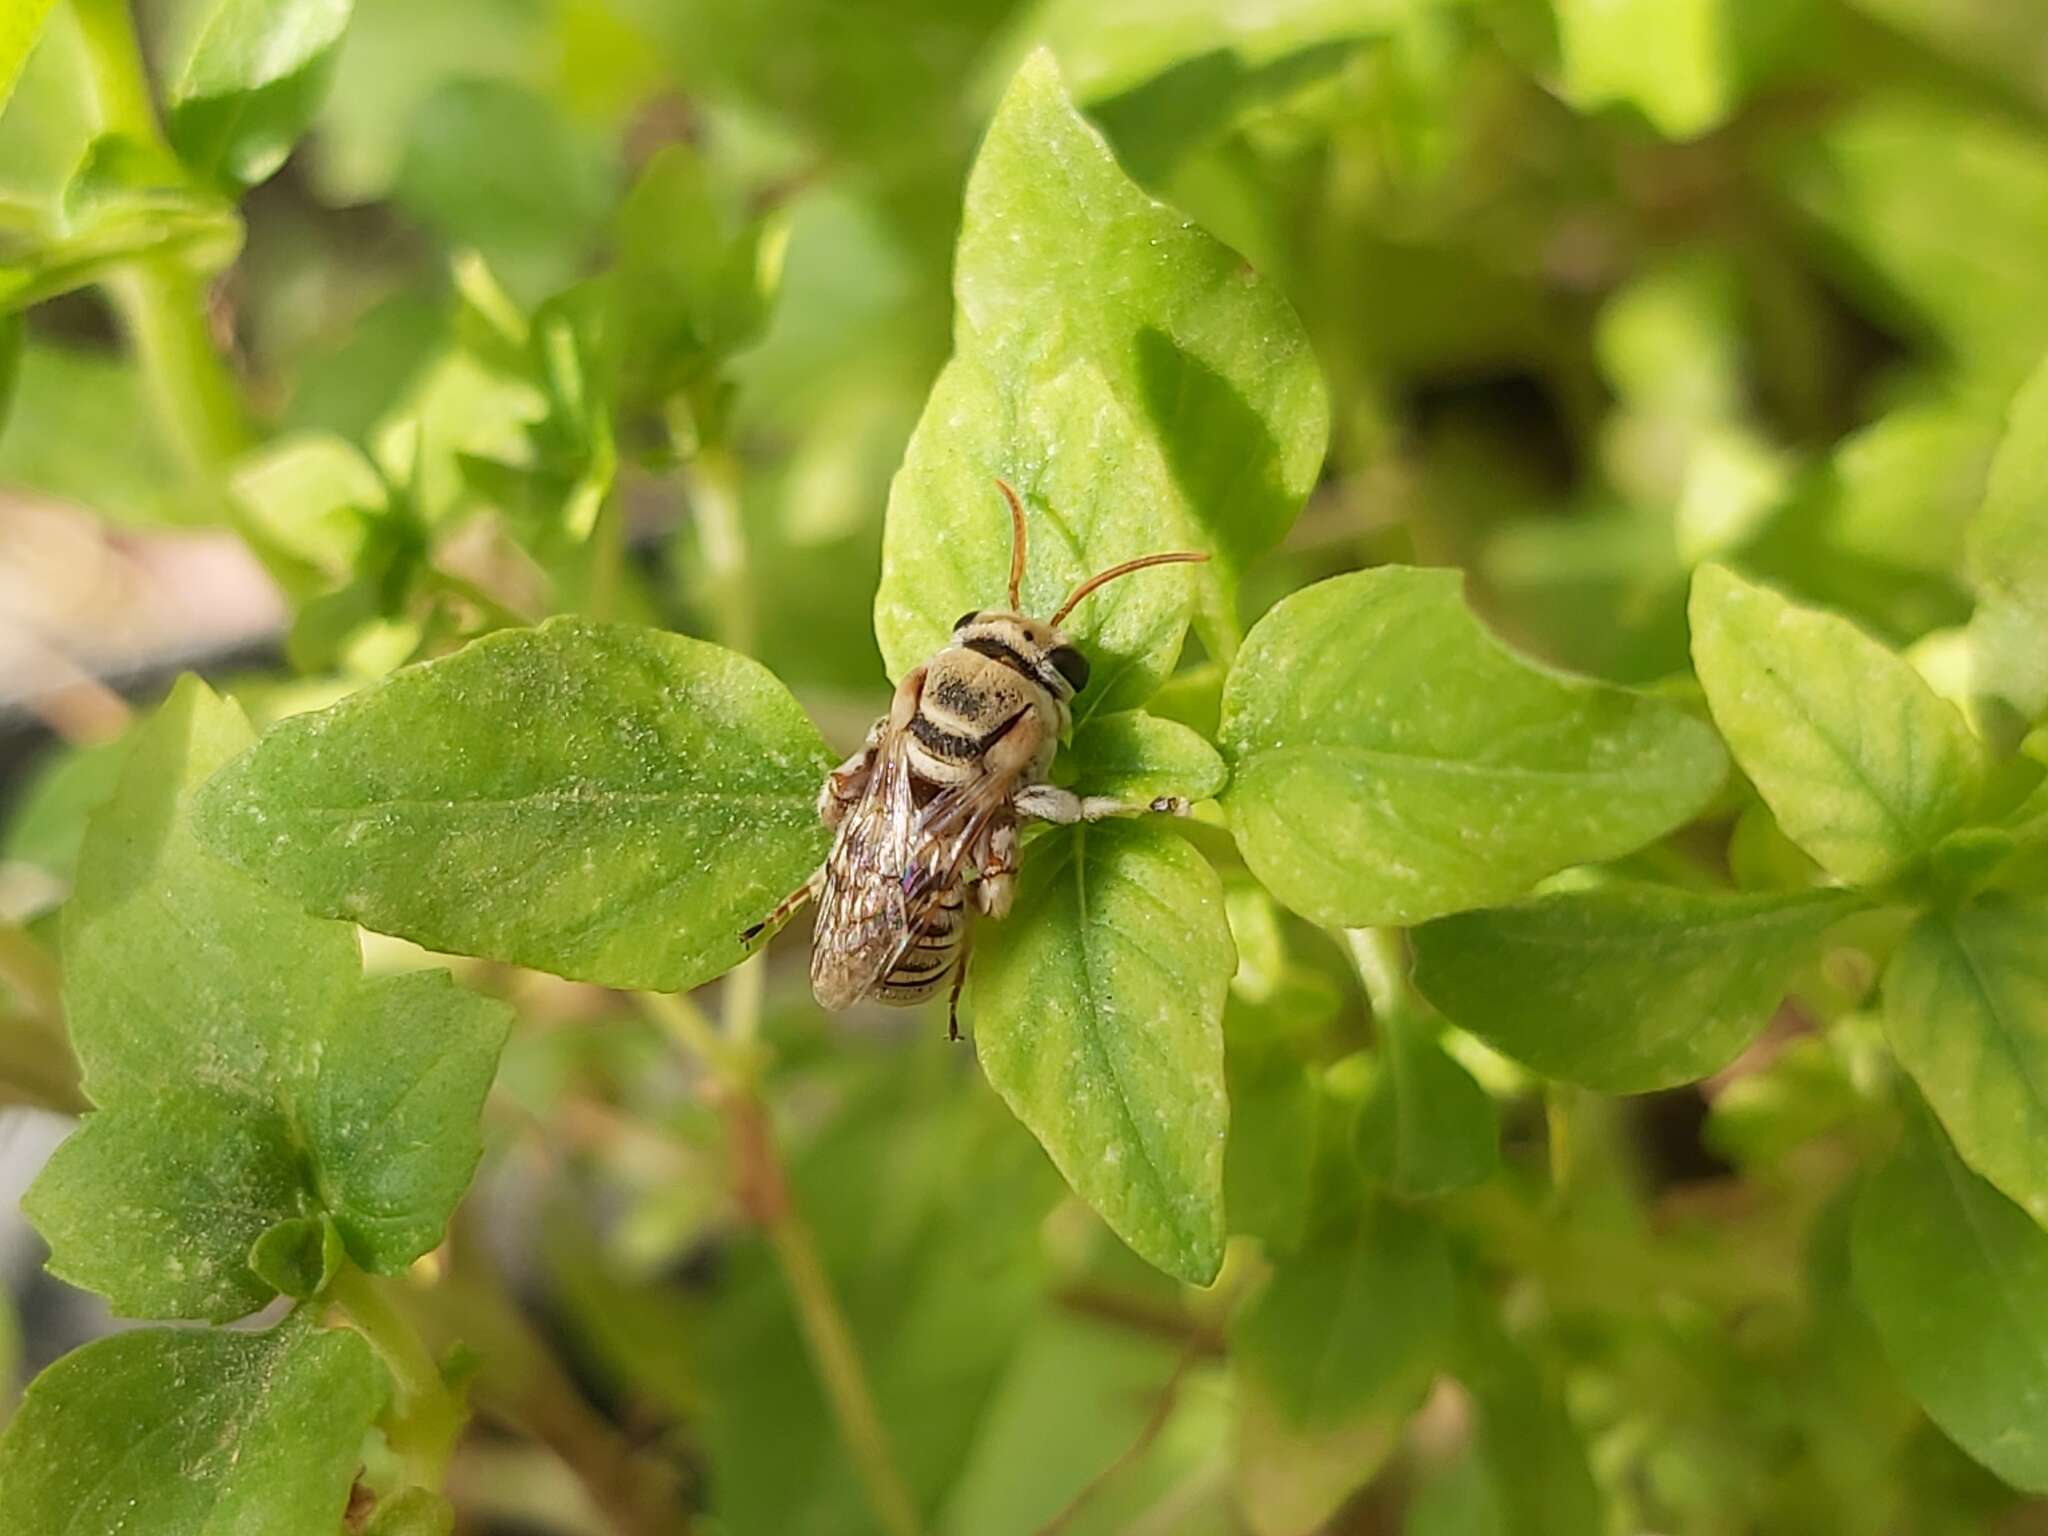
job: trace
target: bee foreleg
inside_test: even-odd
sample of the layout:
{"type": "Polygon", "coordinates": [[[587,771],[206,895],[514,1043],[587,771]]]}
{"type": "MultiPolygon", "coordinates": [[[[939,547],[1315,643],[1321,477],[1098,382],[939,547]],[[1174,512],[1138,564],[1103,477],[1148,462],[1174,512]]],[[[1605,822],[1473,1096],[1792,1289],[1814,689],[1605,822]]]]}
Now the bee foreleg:
{"type": "Polygon", "coordinates": [[[864,792],[887,721],[879,718],[871,728],[862,746],[828,774],[820,790],[817,802],[817,812],[827,826],[836,828],[864,792]]]}
{"type": "Polygon", "coordinates": [[[1148,802],[1127,801],[1108,796],[1078,796],[1071,791],[1049,784],[1035,784],[1019,789],[1012,802],[1015,813],[1063,825],[1151,813],[1185,816],[1189,814],[1189,801],[1179,796],[1157,797],[1148,802]]]}
{"type": "Polygon", "coordinates": [[[816,898],[823,886],[825,871],[822,865],[812,876],[788,895],[762,920],[743,930],[739,937],[742,945],[749,945],[765,932],[777,928],[803,906],[807,902],[816,898]]]}

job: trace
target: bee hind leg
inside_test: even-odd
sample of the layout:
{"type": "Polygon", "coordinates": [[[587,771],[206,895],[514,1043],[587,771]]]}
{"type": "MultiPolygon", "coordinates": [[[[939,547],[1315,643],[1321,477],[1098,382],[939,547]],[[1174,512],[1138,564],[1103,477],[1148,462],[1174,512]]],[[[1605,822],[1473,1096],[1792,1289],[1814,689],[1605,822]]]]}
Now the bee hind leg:
{"type": "Polygon", "coordinates": [[[824,871],[822,867],[801,885],[791,892],[762,920],[743,930],[739,936],[741,944],[749,946],[764,933],[777,928],[809,901],[815,899],[823,885],[824,871]]]}
{"type": "Polygon", "coordinates": [[[970,926],[963,937],[962,946],[953,974],[949,996],[949,1040],[956,1042],[962,1038],[958,1020],[959,1001],[964,987],[972,945],[972,930],[970,926]]]}
{"type": "Polygon", "coordinates": [[[1018,814],[1062,825],[1147,814],[1189,815],[1190,803],[1181,796],[1160,796],[1146,802],[1128,801],[1109,796],[1081,796],[1052,784],[1033,784],[1019,790],[1011,804],[1018,814]]]}

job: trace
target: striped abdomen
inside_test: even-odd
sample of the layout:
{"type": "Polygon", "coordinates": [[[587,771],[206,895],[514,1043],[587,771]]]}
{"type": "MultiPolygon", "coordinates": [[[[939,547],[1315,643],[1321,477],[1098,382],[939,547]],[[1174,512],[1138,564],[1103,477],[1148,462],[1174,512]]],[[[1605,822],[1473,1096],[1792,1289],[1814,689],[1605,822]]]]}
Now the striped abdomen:
{"type": "Polygon", "coordinates": [[[949,979],[962,951],[966,921],[962,883],[956,882],[925,904],[914,939],[899,961],[876,982],[872,996],[891,1005],[909,1005],[925,1000],[949,979]]]}

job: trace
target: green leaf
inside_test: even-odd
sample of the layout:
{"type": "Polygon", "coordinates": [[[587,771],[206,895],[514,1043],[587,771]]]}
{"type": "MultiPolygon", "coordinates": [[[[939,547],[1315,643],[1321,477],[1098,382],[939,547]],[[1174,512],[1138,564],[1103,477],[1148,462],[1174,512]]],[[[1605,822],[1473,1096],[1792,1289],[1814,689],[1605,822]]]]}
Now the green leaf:
{"type": "Polygon", "coordinates": [[[194,185],[183,167],[160,148],[123,135],[103,134],[91,141],[79,165],[63,186],[58,213],[47,225],[0,243],[0,308],[20,309],[107,277],[123,266],[142,259],[178,263],[206,275],[227,267],[242,246],[242,224],[234,209],[216,194],[194,185]]]}
{"type": "Polygon", "coordinates": [[[1258,1042],[1240,1042],[1230,1039],[1226,1059],[1230,1119],[1224,1173],[1225,1204],[1231,1231],[1256,1236],[1273,1251],[1293,1250],[1305,1239],[1315,1212],[1315,1176],[1328,1103],[1309,1067],[1290,1049],[1258,1042]]]}
{"type": "Polygon", "coordinates": [[[268,1230],[299,1217],[306,1204],[296,1147],[283,1117],[240,1096],[165,1085],[153,1093],[146,1113],[113,1108],[88,1116],[78,1131],[60,1145],[23,1199],[22,1208],[52,1250],[48,1268],[58,1277],[106,1298],[116,1314],[129,1317],[194,1317],[223,1322],[256,1311],[275,1294],[275,1286],[249,1266],[250,1253],[268,1230]]]}
{"type": "Polygon", "coordinates": [[[1117,797],[1135,803],[1147,803],[1156,797],[1177,795],[1194,802],[1215,797],[1223,788],[1228,772],[1212,745],[1181,724],[1138,711],[1096,716],[1076,731],[1071,753],[1077,793],[1117,797]]]}
{"type": "Polygon", "coordinates": [[[1041,49],[1024,62],[997,107],[969,180],[955,265],[956,354],[976,359],[1006,393],[1024,393],[1084,363],[1102,371],[1110,393],[1165,459],[1175,492],[1156,525],[1215,553],[1218,563],[1203,575],[1214,608],[1233,591],[1236,573],[1283,535],[1315,480],[1328,432],[1329,402],[1301,327],[1277,288],[1259,279],[1236,254],[1137,188],[1068,101],[1050,54],[1041,49]]]}
{"type": "Polygon", "coordinates": [[[447,952],[496,958],[614,987],[675,990],[695,985],[742,959],[739,935],[816,868],[828,840],[813,803],[832,758],[794,700],[758,663],[701,641],[654,631],[561,618],[538,629],[498,632],[443,660],[404,670],[318,714],[287,719],[206,790],[197,817],[208,846],[316,909],[447,952]]]}
{"type": "Polygon", "coordinates": [[[1984,503],[1968,528],[1967,564],[1980,601],[1970,630],[1973,666],[1972,693],[2000,698],[2025,723],[2048,714],[2048,361],[2042,363],[2013,402],[2006,434],[1994,458],[1984,503]]]}
{"type": "Polygon", "coordinates": [[[294,1320],[266,1332],[140,1330],[101,1339],[63,1358],[36,1379],[0,1441],[0,1527],[19,1532],[122,1532],[126,1536],[210,1536],[231,1531],[277,1536],[335,1536],[360,1462],[362,1440],[386,1395],[385,1379],[368,1345],[353,1332],[320,1330],[294,1320]]]}
{"type": "Polygon", "coordinates": [[[456,77],[443,83],[419,107],[408,129],[405,157],[394,193],[398,205],[455,246],[475,246],[521,300],[532,303],[572,279],[611,192],[612,167],[548,98],[510,81],[456,77]]]}
{"type": "Polygon", "coordinates": [[[263,554],[272,571],[290,577],[301,596],[342,581],[355,571],[373,537],[372,518],[386,507],[387,493],[381,476],[353,444],[328,433],[305,432],[279,437],[236,462],[230,482],[244,537],[263,554]]]}
{"type": "Polygon", "coordinates": [[[319,108],[352,7],[351,0],[184,0],[172,14],[166,103],[168,136],[186,163],[206,178],[236,189],[264,181],[279,168],[319,108]]]}
{"type": "Polygon", "coordinates": [[[1727,34],[1732,24],[1726,0],[1554,0],[1565,97],[1584,111],[1622,102],[1636,107],[1664,136],[1683,139],[1699,136],[1725,118],[1735,105],[1739,84],[1727,34]]]}
{"type": "MultiPolygon", "coordinates": [[[[55,1155],[22,1203],[51,1245],[53,1271],[102,1294],[126,1315],[233,1319],[268,1301],[276,1279],[251,1267],[251,1254],[278,1226],[331,1211],[357,1263],[393,1273],[436,1244],[481,1152],[477,1118],[507,1027],[504,1005],[458,991],[443,972],[363,981],[353,930],[311,917],[200,850],[186,823],[196,788],[254,738],[241,712],[187,678],[150,722],[134,734],[113,800],[90,819],[73,895],[64,910],[64,1007],[89,1096],[101,1107],[55,1155]]],[[[269,1238],[263,1261],[274,1272],[280,1238],[269,1238]]]]}
{"type": "Polygon", "coordinates": [[[1965,1163],[2048,1228],[2048,900],[1993,897],[1955,911],[1926,913],[1894,951],[1884,979],[1884,1031],[1899,1061],[1914,1078],[1965,1163]]]}
{"type": "Polygon", "coordinates": [[[1025,860],[1015,906],[1007,919],[980,929],[971,977],[977,1051],[989,1081],[1045,1148],[1068,1182],[1140,1256],[1178,1278],[1206,1286],[1219,1271],[1225,1234],[1222,1193],[1227,1118],[1221,1014],[1235,959],[1216,874],[1196,851],[1172,833],[1141,825],[1101,824],[1054,833],[1033,844],[1025,860]]]}
{"type": "Polygon", "coordinates": [[[612,274],[610,339],[620,352],[621,396],[625,401],[655,406],[676,391],[704,382],[719,361],[757,338],[769,316],[780,249],[762,220],[743,222],[716,195],[706,158],[690,145],[665,146],[647,164],[616,215],[617,254],[612,274]]]}
{"type": "Polygon", "coordinates": [[[218,520],[218,507],[205,496],[158,425],[158,417],[133,360],[80,348],[31,341],[23,348],[13,409],[0,434],[0,483],[72,501],[115,523],[139,525],[197,525],[218,520]]]}
{"type": "Polygon", "coordinates": [[[1405,1382],[1334,1425],[1309,1427],[1292,1422],[1256,1376],[1235,1382],[1235,1459],[1232,1502],[1252,1536],[1318,1536],[1355,1492],[1371,1481],[1400,1445],[1403,1428],[1416,1408],[1416,1395],[1405,1382]]]}
{"type": "Polygon", "coordinates": [[[1462,600],[1457,572],[1389,567],[1326,580],[1282,600],[1254,627],[1227,681],[1220,741],[1234,776],[1222,800],[1248,865],[1278,898],[1310,920],[1333,926],[1405,925],[1510,897],[1565,866],[1619,857],[1683,823],[1702,808],[1720,785],[1726,762],[1709,729],[1672,706],[1624,690],[1538,668],[1511,654],[1479,625],[1462,600]]]}
{"type": "Polygon", "coordinates": [[[378,1272],[395,1273],[439,1243],[449,1214],[468,1185],[482,1154],[481,1111],[506,1036],[508,1011],[496,1001],[462,991],[445,972],[431,971],[368,979],[355,989],[330,1021],[316,1075],[299,1096],[300,1122],[316,1153],[318,1193],[359,1263],[378,1272]]]}
{"type": "MultiPolygon", "coordinates": [[[[1143,425],[1124,408],[1100,368],[1082,358],[1053,376],[1008,384],[974,357],[956,357],[938,379],[891,488],[875,614],[876,633],[892,679],[899,679],[946,643],[955,619],[966,610],[1005,607],[1012,524],[996,481],[1010,483],[1027,507],[1028,565],[1021,593],[1025,612],[1048,617],[1082,579],[1130,558],[1186,546],[1168,468],[1143,425]]],[[[1142,703],[1172,671],[1187,627],[1193,578],[1180,566],[1136,573],[1087,599],[1062,627],[1091,660],[1090,685],[1074,702],[1076,720],[1142,703]]]]}
{"type": "Polygon", "coordinates": [[[347,1249],[339,1231],[330,1218],[294,1217],[266,1230],[251,1248],[248,1267],[281,1295],[305,1300],[326,1290],[347,1260],[347,1249]]]}
{"type": "Polygon", "coordinates": [[[72,899],[65,908],[63,941],[66,1018],[85,1073],[84,1090],[103,1108],[124,1100],[140,1104],[163,1092],[201,1088],[215,1101],[247,1105],[252,1113],[272,1108],[276,1081],[300,1069],[337,996],[353,985],[360,969],[356,939],[346,926],[316,920],[220,864],[199,847],[187,825],[192,796],[207,778],[246,747],[253,735],[240,710],[189,678],[181,682],[155,717],[135,733],[112,801],[90,818],[72,899]]]}
{"type": "Polygon", "coordinates": [[[4,112],[29,56],[37,43],[55,0],[19,0],[0,15],[0,112],[4,112]]]}
{"type": "Polygon", "coordinates": [[[1975,802],[1982,775],[1981,752],[1956,709],[1933,693],[1907,663],[1844,619],[1795,605],[1768,588],[1752,585],[1722,566],[1705,565],[1695,573],[1690,608],[1695,665],[1717,726],[1788,836],[1830,872],[1850,884],[1875,885],[1901,872],[1965,819],[1975,802]]]}
{"type": "Polygon", "coordinates": [[[1852,1240],[1854,1288],[1891,1361],[1927,1414],[1962,1448],[2014,1486],[2035,1493],[2048,1492],[2048,1232],[1963,1166],[1925,1115],[1915,1112],[1892,1159],[1866,1182],[1857,1201],[1852,1240]]]}
{"type": "Polygon", "coordinates": [[[114,792],[126,754],[128,737],[122,736],[89,745],[62,747],[33,765],[16,796],[0,836],[0,858],[34,865],[69,883],[77,861],[87,815],[114,792]]]}
{"type": "Polygon", "coordinates": [[[1401,1198],[1430,1197],[1485,1181],[1499,1165],[1499,1113],[1491,1096],[1444,1050],[1428,1020],[1410,1015],[1380,1019],[1380,1050],[1376,1074],[1354,1128],[1354,1149],[1367,1174],[1401,1198]]]}
{"type": "Polygon", "coordinates": [[[1421,1216],[1389,1202],[1371,1204],[1300,1252],[1277,1263],[1272,1279],[1235,1320],[1231,1336],[1233,1359],[1257,1381],[1286,1422],[1309,1429],[1333,1427],[1374,1402],[1396,1399],[1418,1402],[1443,1361],[1455,1304],[1455,1287],[1448,1249],[1440,1230],[1421,1216]]]}
{"type": "Polygon", "coordinates": [[[2021,118],[1927,95],[1870,93],[1802,139],[1784,177],[1792,197],[1830,239],[1824,250],[1880,319],[1932,341],[1968,374],[1993,389],[2009,390],[2035,368],[2048,344],[2048,273],[2031,255],[2048,241],[2048,138],[2021,118]]]}
{"type": "Polygon", "coordinates": [[[1612,1093],[1646,1092],[1700,1079],[1731,1061],[1766,1024],[1799,968],[1817,959],[1824,932],[1863,905],[1856,896],[1837,891],[1740,895],[1620,884],[1546,895],[1510,906],[1441,918],[1412,932],[1416,986],[1448,1017],[1498,1050],[1546,1075],[1612,1093]]]}

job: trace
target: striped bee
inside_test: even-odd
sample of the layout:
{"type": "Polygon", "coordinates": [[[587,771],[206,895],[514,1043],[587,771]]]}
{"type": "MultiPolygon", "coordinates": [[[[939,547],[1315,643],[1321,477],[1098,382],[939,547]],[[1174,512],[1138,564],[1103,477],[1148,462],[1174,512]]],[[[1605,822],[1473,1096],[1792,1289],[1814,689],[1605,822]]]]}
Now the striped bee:
{"type": "Polygon", "coordinates": [[[955,623],[951,642],[900,681],[887,714],[875,722],[860,749],[828,775],[818,798],[819,815],[836,833],[824,866],[740,938],[748,944],[814,898],[820,903],[810,975],[818,1004],[836,1011],[867,997],[902,1007],[924,1001],[950,978],[949,1031],[958,1040],[957,1005],[966,974],[973,914],[1001,919],[1013,902],[1018,818],[1066,824],[1150,812],[1186,815],[1187,801],[1168,796],[1143,804],[1078,795],[1045,781],[1059,742],[1071,729],[1070,701],[1088,684],[1088,661],[1059,628],[1076,606],[1107,582],[1155,565],[1207,560],[1203,553],[1166,552],[1124,562],[1081,582],[1047,621],[1019,612],[1026,553],[1025,512],[1011,487],[998,480],[1011,515],[1013,537],[1006,610],[970,610],[955,623]]]}

